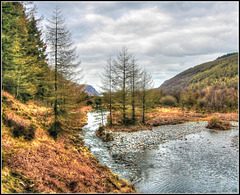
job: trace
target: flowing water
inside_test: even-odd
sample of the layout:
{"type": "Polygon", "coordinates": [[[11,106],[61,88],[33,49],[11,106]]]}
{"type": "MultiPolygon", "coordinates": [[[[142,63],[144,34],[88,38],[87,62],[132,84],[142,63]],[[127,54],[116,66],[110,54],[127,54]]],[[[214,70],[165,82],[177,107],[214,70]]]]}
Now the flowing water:
{"type": "MultiPolygon", "coordinates": [[[[125,179],[129,182],[134,184],[136,190],[141,193],[239,193],[239,157],[238,148],[232,145],[232,138],[238,134],[238,126],[228,131],[216,131],[207,129],[199,133],[187,135],[184,140],[171,140],[163,144],[158,144],[155,149],[144,149],[144,153],[140,151],[133,153],[137,160],[134,164],[127,163],[111,155],[109,143],[103,142],[94,134],[103,120],[103,126],[106,122],[107,111],[102,115],[99,113],[88,113],[88,124],[83,129],[81,136],[89,147],[94,156],[98,158],[101,164],[106,164],[116,174],[125,179]]],[[[176,129],[181,126],[175,125],[176,129]]]]}

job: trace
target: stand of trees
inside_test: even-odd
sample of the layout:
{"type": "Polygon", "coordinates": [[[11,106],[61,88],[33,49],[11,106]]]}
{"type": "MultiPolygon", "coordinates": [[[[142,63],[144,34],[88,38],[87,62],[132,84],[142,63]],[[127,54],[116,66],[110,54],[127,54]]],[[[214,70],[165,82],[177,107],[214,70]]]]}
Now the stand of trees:
{"type": "Polygon", "coordinates": [[[208,86],[200,90],[198,90],[190,88],[186,91],[182,91],[179,95],[179,104],[188,109],[194,108],[195,109],[200,112],[228,112],[237,111],[238,109],[238,87],[236,86],[226,86],[224,87],[216,84],[212,86],[208,86]]]}
{"type": "Polygon", "coordinates": [[[43,99],[49,92],[51,88],[46,79],[49,71],[49,69],[45,52],[47,47],[41,38],[41,31],[37,28],[37,24],[40,20],[35,18],[32,14],[27,14],[23,4],[19,2],[3,2],[2,5],[2,81],[3,81],[2,85],[3,89],[15,95],[16,98],[23,101],[27,101],[30,99],[43,99]]]}
{"type": "Polygon", "coordinates": [[[76,53],[76,48],[71,38],[71,34],[67,29],[61,12],[57,7],[53,12],[52,18],[47,26],[47,30],[45,33],[46,43],[45,43],[40,29],[38,24],[41,20],[41,18],[36,19],[34,15],[36,7],[31,7],[27,9],[24,2],[2,2],[2,89],[14,95],[18,99],[24,102],[31,100],[41,100],[50,106],[53,106],[53,111],[55,118],[53,128],[51,129],[52,135],[57,135],[59,121],[58,116],[67,112],[69,106],[79,103],[85,94],[78,92],[82,89],[77,83],[77,78],[82,79],[81,69],[79,69],[80,62],[76,53]],[[49,53],[46,52],[47,45],[49,53]]]}
{"type": "Polygon", "coordinates": [[[180,107],[184,110],[186,109],[188,110],[193,109],[199,112],[233,112],[238,111],[238,88],[237,84],[230,86],[221,86],[217,84],[211,86],[207,86],[201,89],[195,89],[191,87],[187,89],[180,91],[182,92],[176,93],[164,94],[164,90],[155,90],[152,97],[154,107],[155,106],[161,106],[180,107]]]}
{"type": "Polygon", "coordinates": [[[122,116],[121,119],[122,124],[126,125],[131,124],[135,124],[136,120],[136,109],[137,107],[142,109],[142,123],[146,123],[144,117],[147,107],[149,99],[149,92],[152,87],[152,80],[151,75],[146,72],[146,70],[141,70],[138,65],[136,57],[128,52],[128,49],[124,46],[118,54],[115,59],[109,58],[105,67],[105,71],[102,76],[102,82],[103,98],[105,103],[110,111],[109,122],[111,126],[113,123],[112,118],[112,114],[113,110],[121,111],[122,116]],[[127,111],[130,107],[131,113],[131,118],[127,116],[127,111]]]}

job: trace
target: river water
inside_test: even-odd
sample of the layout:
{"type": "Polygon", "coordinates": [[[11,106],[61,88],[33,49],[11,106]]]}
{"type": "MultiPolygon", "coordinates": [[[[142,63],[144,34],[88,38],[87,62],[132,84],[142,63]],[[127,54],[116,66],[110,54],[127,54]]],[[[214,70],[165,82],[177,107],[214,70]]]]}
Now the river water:
{"type": "MultiPolygon", "coordinates": [[[[112,148],[110,145],[116,144],[116,142],[103,142],[94,133],[102,123],[106,125],[106,118],[109,112],[105,112],[103,116],[99,113],[93,112],[88,114],[88,124],[84,127],[80,135],[84,140],[86,145],[89,147],[94,156],[98,158],[101,164],[106,164],[113,172],[129,182],[134,184],[136,190],[141,193],[239,193],[239,155],[238,148],[232,145],[232,138],[238,134],[238,123],[234,123],[235,127],[231,130],[227,131],[217,131],[206,129],[206,122],[201,122],[193,127],[204,129],[197,133],[186,135],[185,139],[177,140],[169,140],[165,143],[157,144],[152,148],[146,148],[132,152],[136,160],[132,163],[119,159],[120,156],[112,155],[112,148]]],[[[186,123],[183,125],[174,125],[174,128],[179,129],[195,123],[186,123]]],[[[158,128],[172,128],[173,125],[158,128]]],[[[138,136],[142,136],[140,131],[138,136]]],[[[133,141],[131,137],[129,142],[133,141]]]]}

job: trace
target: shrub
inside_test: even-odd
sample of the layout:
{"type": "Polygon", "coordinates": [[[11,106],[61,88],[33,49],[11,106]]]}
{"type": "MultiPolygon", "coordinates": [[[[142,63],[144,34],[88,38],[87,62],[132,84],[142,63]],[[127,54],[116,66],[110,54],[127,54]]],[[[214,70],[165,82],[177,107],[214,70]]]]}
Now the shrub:
{"type": "Polygon", "coordinates": [[[101,125],[97,131],[95,131],[95,133],[96,135],[105,142],[112,141],[114,140],[114,138],[112,134],[113,133],[106,132],[104,131],[104,127],[102,126],[101,125]]]}
{"type": "Polygon", "coordinates": [[[231,129],[232,125],[232,124],[226,121],[222,121],[222,120],[216,117],[212,117],[210,121],[208,121],[208,126],[207,124],[206,128],[220,130],[227,130],[231,129]]]}
{"type": "Polygon", "coordinates": [[[92,105],[94,103],[90,100],[88,100],[87,103],[87,105],[92,105]]]}
{"type": "Polygon", "coordinates": [[[104,142],[105,140],[106,142],[109,141],[113,141],[114,139],[113,135],[112,134],[112,133],[107,132],[106,135],[104,142]]]}
{"type": "Polygon", "coordinates": [[[177,101],[175,97],[168,95],[166,96],[164,96],[160,101],[161,104],[164,105],[174,107],[177,105],[177,101]]]}
{"type": "Polygon", "coordinates": [[[62,128],[62,124],[58,121],[57,121],[53,123],[48,131],[49,131],[50,136],[51,136],[56,140],[57,139],[57,135],[61,132],[62,128]]]}
{"type": "Polygon", "coordinates": [[[204,99],[202,99],[198,101],[197,106],[202,109],[203,107],[204,109],[205,104],[206,104],[204,99]]]}

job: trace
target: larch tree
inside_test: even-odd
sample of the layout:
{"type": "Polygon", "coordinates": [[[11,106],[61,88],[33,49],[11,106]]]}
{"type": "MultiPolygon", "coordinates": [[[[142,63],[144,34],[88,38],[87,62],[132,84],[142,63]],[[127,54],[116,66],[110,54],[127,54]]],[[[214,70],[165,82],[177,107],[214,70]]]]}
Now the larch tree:
{"type": "Polygon", "coordinates": [[[132,55],[130,65],[130,73],[129,86],[131,95],[131,99],[132,115],[132,122],[135,123],[136,119],[135,109],[136,105],[136,92],[139,88],[140,84],[140,71],[141,71],[137,63],[137,60],[134,55],[132,55]]]}
{"type": "Polygon", "coordinates": [[[108,108],[110,113],[109,114],[109,122],[111,126],[112,124],[112,106],[113,100],[112,96],[113,90],[113,66],[112,61],[113,61],[111,57],[108,60],[107,58],[107,63],[104,69],[105,72],[102,74],[101,79],[101,84],[102,84],[101,88],[103,91],[103,95],[104,93],[105,98],[104,98],[107,104],[108,104],[108,108]]]}
{"type": "Polygon", "coordinates": [[[56,125],[58,121],[58,115],[60,114],[59,109],[60,105],[64,104],[69,96],[67,90],[71,83],[68,81],[73,81],[79,73],[77,69],[81,63],[78,59],[79,57],[76,52],[76,48],[73,41],[72,42],[71,34],[69,30],[67,30],[66,24],[62,14],[57,6],[53,12],[51,20],[48,20],[48,25],[46,25],[47,30],[46,33],[46,38],[47,44],[49,48],[49,56],[52,63],[53,61],[54,73],[54,112],[55,118],[54,129],[56,132],[56,125]]]}
{"type": "Polygon", "coordinates": [[[123,124],[127,125],[125,124],[127,123],[126,119],[126,115],[127,97],[128,92],[127,89],[130,77],[130,64],[131,54],[128,53],[128,49],[124,46],[117,56],[116,60],[114,60],[114,65],[113,69],[114,75],[114,85],[117,90],[120,90],[120,101],[119,101],[122,106],[122,118],[123,124]]]}
{"type": "Polygon", "coordinates": [[[151,75],[145,70],[143,70],[141,74],[141,85],[140,89],[141,93],[141,97],[142,113],[142,122],[144,125],[145,121],[145,115],[147,107],[149,91],[152,87],[153,80],[152,79],[151,75]]]}

